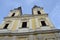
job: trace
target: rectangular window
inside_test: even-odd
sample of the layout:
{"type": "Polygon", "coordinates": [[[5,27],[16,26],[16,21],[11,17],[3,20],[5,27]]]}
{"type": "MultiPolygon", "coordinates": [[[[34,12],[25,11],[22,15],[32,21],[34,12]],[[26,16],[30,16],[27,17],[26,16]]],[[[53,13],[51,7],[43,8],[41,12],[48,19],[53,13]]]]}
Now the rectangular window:
{"type": "Polygon", "coordinates": [[[14,12],[12,15],[12,18],[15,14],[14,12]]]}
{"type": "Polygon", "coordinates": [[[46,26],[46,25],[45,21],[41,21],[42,26],[46,26]]]}
{"type": "Polygon", "coordinates": [[[22,28],[27,28],[27,22],[22,22],[22,28]]]}
{"type": "Polygon", "coordinates": [[[40,13],[42,12],[38,11],[37,10],[38,14],[42,14],[40,13]]]}
{"type": "Polygon", "coordinates": [[[6,24],[3,29],[7,29],[7,28],[9,24],[6,24]]]}

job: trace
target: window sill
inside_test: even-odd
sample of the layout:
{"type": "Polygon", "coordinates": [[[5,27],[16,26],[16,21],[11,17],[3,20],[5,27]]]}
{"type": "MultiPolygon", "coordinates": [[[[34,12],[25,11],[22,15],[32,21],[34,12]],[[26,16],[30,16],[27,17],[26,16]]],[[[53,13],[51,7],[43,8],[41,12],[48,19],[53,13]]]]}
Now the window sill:
{"type": "Polygon", "coordinates": [[[47,26],[39,26],[42,27],[46,27],[50,25],[45,25],[47,26]]]}
{"type": "Polygon", "coordinates": [[[28,27],[24,28],[20,27],[18,28],[21,29],[25,29],[30,27],[28,27]]]}

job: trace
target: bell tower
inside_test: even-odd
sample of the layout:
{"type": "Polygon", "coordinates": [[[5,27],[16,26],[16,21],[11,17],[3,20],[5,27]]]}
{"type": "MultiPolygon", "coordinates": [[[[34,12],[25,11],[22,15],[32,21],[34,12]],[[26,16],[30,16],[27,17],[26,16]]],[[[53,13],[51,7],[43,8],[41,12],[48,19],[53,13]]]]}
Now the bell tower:
{"type": "Polygon", "coordinates": [[[22,11],[21,7],[17,7],[19,8],[16,8],[12,10],[10,10],[10,14],[8,15],[9,17],[20,16],[22,15],[22,11]]]}
{"type": "Polygon", "coordinates": [[[37,14],[41,15],[39,14],[44,14],[44,12],[43,8],[35,5],[32,9],[32,14],[35,15],[39,15],[37,14]]]}
{"type": "Polygon", "coordinates": [[[36,23],[38,30],[40,27],[41,30],[54,29],[55,28],[54,25],[53,25],[48,17],[48,14],[45,13],[42,7],[37,6],[35,5],[32,9],[32,15],[35,15],[36,17],[36,23]]]}
{"type": "Polygon", "coordinates": [[[2,24],[3,26],[1,26],[2,29],[11,30],[12,29],[14,30],[14,28],[16,29],[15,27],[17,26],[20,20],[16,20],[17,17],[20,17],[22,15],[22,10],[21,7],[15,8],[13,10],[10,10],[10,12],[9,13],[8,16],[4,18],[4,20],[2,24]],[[16,17],[15,19],[14,17],[16,17]],[[15,26],[14,26],[15,25],[15,26]],[[14,27],[14,28],[13,28],[14,27]]]}

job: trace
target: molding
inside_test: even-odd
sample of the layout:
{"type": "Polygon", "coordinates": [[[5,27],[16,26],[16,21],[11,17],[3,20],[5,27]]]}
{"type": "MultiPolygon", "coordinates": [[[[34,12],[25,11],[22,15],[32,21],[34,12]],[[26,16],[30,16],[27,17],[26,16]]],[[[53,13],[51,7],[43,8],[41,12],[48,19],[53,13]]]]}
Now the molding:
{"type": "Polygon", "coordinates": [[[33,31],[33,30],[29,32],[21,32],[15,31],[17,32],[12,32],[0,33],[0,35],[6,35],[4,36],[8,35],[6,36],[10,35],[14,36],[15,34],[15,36],[24,35],[29,35],[33,34],[31,35],[36,34],[44,34],[55,33],[60,33],[60,29],[54,29],[50,30],[41,30],[33,31]]]}
{"type": "Polygon", "coordinates": [[[40,15],[23,15],[19,16],[9,17],[4,17],[4,19],[7,19],[16,18],[14,19],[19,18],[25,18],[25,17],[29,18],[37,16],[41,17],[39,16],[48,16],[48,14],[42,14],[40,15]]]}
{"type": "Polygon", "coordinates": [[[29,22],[30,24],[29,29],[32,29],[32,22],[30,18],[29,22]]]}
{"type": "Polygon", "coordinates": [[[15,21],[16,20],[12,21],[12,22],[9,27],[8,30],[11,30],[15,21]]]}
{"type": "Polygon", "coordinates": [[[35,19],[36,20],[36,28],[40,28],[39,23],[40,21],[38,20],[38,18],[35,19]],[[39,21],[39,22],[38,21],[39,21]]]}

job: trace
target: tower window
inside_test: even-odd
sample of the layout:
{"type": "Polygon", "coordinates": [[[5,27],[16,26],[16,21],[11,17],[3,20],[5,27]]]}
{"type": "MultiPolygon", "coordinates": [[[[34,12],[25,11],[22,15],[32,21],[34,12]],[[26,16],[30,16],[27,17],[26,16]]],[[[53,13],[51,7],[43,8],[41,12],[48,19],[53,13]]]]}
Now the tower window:
{"type": "Polygon", "coordinates": [[[41,21],[42,26],[46,26],[46,25],[45,21],[41,21]]]}
{"type": "Polygon", "coordinates": [[[22,28],[26,28],[27,26],[27,22],[22,22],[22,28]]]}
{"type": "Polygon", "coordinates": [[[3,29],[7,29],[7,28],[9,24],[6,24],[3,29]]]}
{"type": "Polygon", "coordinates": [[[38,11],[37,10],[38,14],[42,14],[40,13],[42,12],[38,11]]]}
{"type": "Polygon", "coordinates": [[[14,12],[12,15],[12,18],[15,14],[14,12]]]}

